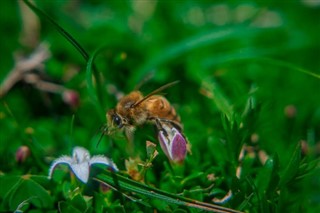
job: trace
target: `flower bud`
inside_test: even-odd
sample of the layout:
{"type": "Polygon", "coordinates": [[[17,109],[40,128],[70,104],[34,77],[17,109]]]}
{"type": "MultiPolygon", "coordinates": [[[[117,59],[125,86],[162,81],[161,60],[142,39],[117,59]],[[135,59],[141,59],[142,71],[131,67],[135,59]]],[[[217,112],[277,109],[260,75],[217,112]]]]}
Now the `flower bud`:
{"type": "Polygon", "coordinates": [[[67,104],[73,108],[74,108],[78,107],[80,103],[79,96],[78,92],[77,92],[73,90],[65,90],[62,94],[63,101],[67,104]]]}
{"type": "Polygon", "coordinates": [[[160,130],[158,134],[158,139],[160,143],[162,149],[168,158],[172,161],[178,163],[182,163],[186,156],[187,150],[187,144],[186,140],[182,134],[175,128],[174,127],[170,128],[168,126],[164,125],[163,126],[163,130],[160,130]]]}
{"type": "Polygon", "coordinates": [[[28,146],[20,146],[16,152],[16,162],[21,163],[25,162],[25,161],[30,155],[30,150],[28,146]]]}

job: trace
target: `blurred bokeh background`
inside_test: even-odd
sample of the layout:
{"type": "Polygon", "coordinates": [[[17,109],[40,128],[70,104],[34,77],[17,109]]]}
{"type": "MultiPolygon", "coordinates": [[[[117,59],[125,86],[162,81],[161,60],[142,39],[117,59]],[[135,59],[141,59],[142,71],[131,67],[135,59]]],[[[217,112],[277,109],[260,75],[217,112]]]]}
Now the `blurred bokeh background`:
{"type": "MultiPolygon", "coordinates": [[[[146,183],[165,190],[211,203],[214,196],[221,197],[230,189],[234,190],[235,196],[224,205],[233,208],[255,212],[281,211],[316,212],[320,205],[319,161],[320,145],[320,0],[268,1],[163,1],[127,0],[119,1],[89,0],[55,1],[51,0],[31,1],[49,17],[35,15],[23,1],[1,1],[0,23],[1,35],[0,77],[1,87],[0,122],[0,173],[2,177],[33,175],[46,175],[51,160],[63,154],[70,154],[73,146],[84,146],[93,153],[104,154],[112,158],[121,170],[126,171],[125,160],[132,157],[126,150],[127,143],[124,137],[103,137],[101,143],[96,147],[101,133],[100,128],[106,121],[105,112],[117,104],[117,96],[130,92],[141,82],[149,78],[140,88],[144,95],[167,83],[178,80],[179,84],[163,92],[181,116],[185,134],[192,146],[192,152],[179,168],[172,167],[158,146],[159,155],[153,160],[153,166],[146,171],[146,183]],[[75,47],[58,30],[48,19],[52,19],[78,42],[90,56],[99,50],[94,61],[99,78],[94,78],[94,87],[88,87],[87,61],[75,47]],[[245,155],[241,160],[243,168],[241,177],[236,176],[238,157],[242,144],[246,144],[245,155]],[[216,188],[207,189],[213,183],[216,188]]],[[[158,144],[152,127],[146,126],[137,130],[135,140],[135,155],[143,161],[147,158],[145,149],[146,139],[158,144]]],[[[57,202],[69,198],[58,193],[61,188],[46,187],[56,196],[53,203],[45,207],[34,204],[27,208],[54,209],[57,202]]],[[[0,198],[3,202],[0,210],[15,208],[7,195],[9,189],[2,189],[0,198]]],[[[153,208],[169,210],[155,202],[153,208]]],[[[129,206],[127,210],[142,210],[135,206],[129,206]]],[[[18,199],[26,198],[17,194],[18,199]]]]}

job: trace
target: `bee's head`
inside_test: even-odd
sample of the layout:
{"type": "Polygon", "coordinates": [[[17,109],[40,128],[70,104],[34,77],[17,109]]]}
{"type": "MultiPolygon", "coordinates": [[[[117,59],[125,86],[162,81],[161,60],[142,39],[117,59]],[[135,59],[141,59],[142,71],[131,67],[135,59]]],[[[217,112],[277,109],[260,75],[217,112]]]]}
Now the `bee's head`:
{"type": "Polygon", "coordinates": [[[107,124],[102,126],[101,129],[102,133],[97,145],[98,146],[101,140],[103,135],[113,135],[117,130],[121,130],[124,125],[125,125],[126,121],[126,119],[125,119],[117,113],[116,113],[115,109],[111,109],[106,113],[107,123],[107,124]]]}
{"type": "Polygon", "coordinates": [[[107,117],[108,127],[112,129],[116,128],[120,129],[122,128],[124,124],[123,119],[118,113],[116,113],[114,109],[112,109],[107,112],[107,117]]]}

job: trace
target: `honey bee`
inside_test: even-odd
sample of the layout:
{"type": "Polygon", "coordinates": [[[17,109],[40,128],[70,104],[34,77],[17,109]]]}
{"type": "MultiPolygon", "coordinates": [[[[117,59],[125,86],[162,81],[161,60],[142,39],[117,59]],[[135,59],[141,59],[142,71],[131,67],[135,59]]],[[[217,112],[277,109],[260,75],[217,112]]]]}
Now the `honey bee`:
{"type": "Polygon", "coordinates": [[[161,146],[165,153],[171,161],[181,162],[185,157],[187,149],[187,141],[182,132],[182,126],[180,118],[175,109],[164,96],[156,95],[160,92],[178,83],[178,80],[167,84],[159,88],[144,96],[140,91],[136,90],[121,98],[114,109],[110,109],[106,114],[107,120],[107,134],[109,135],[116,131],[120,130],[124,131],[126,137],[129,142],[133,141],[134,132],[137,127],[146,124],[151,124],[155,126],[158,132],[158,138],[161,146]]]}

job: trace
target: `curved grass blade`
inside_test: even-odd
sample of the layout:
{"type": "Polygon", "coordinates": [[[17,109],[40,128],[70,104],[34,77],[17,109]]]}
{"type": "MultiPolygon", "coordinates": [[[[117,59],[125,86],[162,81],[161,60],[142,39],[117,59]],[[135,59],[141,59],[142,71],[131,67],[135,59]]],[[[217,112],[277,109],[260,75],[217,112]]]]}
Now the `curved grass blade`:
{"type": "Polygon", "coordinates": [[[255,195],[257,200],[258,206],[259,211],[257,212],[264,212],[263,202],[261,197],[259,193],[259,191],[255,183],[254,182],[253,178],[251,176],[247,176],[246,179],[247,182],[252,189],[254,194],[253,196],[255,195]]]}
{"type": "MultiPolygon", "coordinates": [[[[119,193],[124,197],[133,202],[139,203],[150,208],[152,207],[148,204],[149,203],[142,201],[144,200],[138,199],[137,199],[134,197],[121,192],[121,190],[116,187],[113,186],[108,184],[107,183],[95,178],[93,178],[93,179],[106,186],[109,188],[110,188],[118,193],[119,193]]],[[[119,202],[123,205],[124,207],[124,203],[119,202]]]]}
{"type": "Polygon", "coordinates": [[[305,69],[298,67],[295,65],[291,63],[283,61],[270,58],[252,58],[255,60],[272,64],[282,67],[283,67],[296,71],[303,73],[316,78],[320,79],[320,75],[318,74],[305,69]]]}
{"type": "Polygon", "coordinates": [[[213,78],[204,79],[202,85],[202,89],[206,91],[206,93],[208,93],[207,97],[210,99],[212,99],[218,109],[226,115],[229,121],[231,120],[234,113],[233,107],[230,103],[226,96],[220,88],[213,78]]]}
{"type": "Polygon", "coordinates": [[[257,29],[240,26],[241,27],[234,27],[207,31],[190,37],[166,48],[160,51],[157,55],[151,56],[147,63],[145,64],[136,71],[136,75],[133,76],[132,82],[139,82],[139,79],[142,79],[148,72],[161,64],[178,57],[192,50],[214,44],[231,39],[237,37],[245,37],[248,39],[266,31],[263,30],[257,30],[257,29]]]}
{"type": "Polygon", "coordinates": [[[26,5],[40,17],[45,19],[51,23],[58,31],[61,35],[67,39],[80,53],[87,62],[89,58],[89,55],[81,45],[66,31],[49,16],[44,12],[35,6],[27,0],[23,0],[26,5]]]}
{"type": "Polygon", "coordinates": [[[94,86],[93,80],[92,77],[94,72],[92,71],[94,60],[98,52],[99,51],[95,51],[91,56],[92,57],[88,58],[86,69],[86,76],[87,88],[89,95],[89,96],[93,102],[93,103],[97,103],[98,101],[98,100],[94,86]]]}
{"type": "MultiPolygon", "coordinates": [[[[132,180],[118,174],[114,173],[113,175],[117,176],[118,185],[122,190],[126,190],[138,194],[147,196],[151,198],[160,199],[166,202],[178,205],[186,206],[187,207],[191,207],[207,211],[216,212],[227,213],[225,212],[232,213],[240,213],[240,211],[208,203],[206,203],[195,200],[174,194],[163,191],[132,180]]],[[[112,172],[106,170],[104,174],[100,174],[95,180],[101,183],[107,184],[117,188],[111,173],[112,172]]]]}
{"type": "Polygon", "coordinates": [[[288,163],[286,168],[281,176],[281,180],[280,181],[279,186],[282,187],[294,179],[298,172],[299,167],[301,160],[301,143],[297,143],[297,144],[291,156],[289,163],[288,163]]]}
{"type": "Polygon", "coordinates": [[[87,89],[90,97],[92,101],[97,108],[100,116],[105,117],[105,113],[104,108],[107,104],[103,102],[102,93],[102,86],[100,83],[100,76],[95,66],[94,61],[100,52],[107,48],[107,46],[102,46],[94,51],[94,52],[89,58],[87,62],[86,71],[86,75],[87,89]],[[92,76],[94,76],[96,87],[96,89],[94,85],[92,76]],[[99,103],[101,104],[99,106],[98,102],[99,103]]]}
{"type": "Polygon", "coordinates": [[[220,63],[230,63],[242,61],[247,61],[247,60],[251,62],[253,61],[270,64],[277,65],[277,66],[287,68],[291,70],[303,73],[316,78],[320,79],[320,75],[314,72],[301,68],[294,64],[288,62],[266,57],[257,57],[257,55],[262,55],[260,56],[266,55],[273,52],[272,50],[264,50],[264,51],[256,49],[250,49],[246,48],[248,49],[242,49],[241,51],[233,52],[227,54],[223,57],[218,58],[220,57],[215,56],[214,61],[212,57],[206,58],[202,64],[203,68],[204,69],[208,69],[211,67],[220,63]]]}
{"type": "Polygon", "coordinates": [[[87,63],[87,77],[88,91],[94,103],[98,103],[102,106],[104,105],[102,95],[102,91],[100,83],[100,79],[96,68],[94,64],[93,63],[96,53],[93,56],[89,57],[89,55],[87,51],[79,44],[73,36],[66,31],[57,23],[49,16],[44,12],[35,6],[27,0],[23,0],[29,8],[33,11],[41,18],[43,18],[51,23],[63,37],[67,39],[79,52],[85,60],[87,63]],[[95,91],[93,85],[91,75],[92,77],[92,70],[93,68],[93,73],[96,80],[97,90],[95,93],[95,91]],[[90,79],[88,76],[90,72],[90,79]],[[99,96],[97,98],[96,92],[99,96]],[[90,71],[88,74],[88,70],[90,71]]]}

